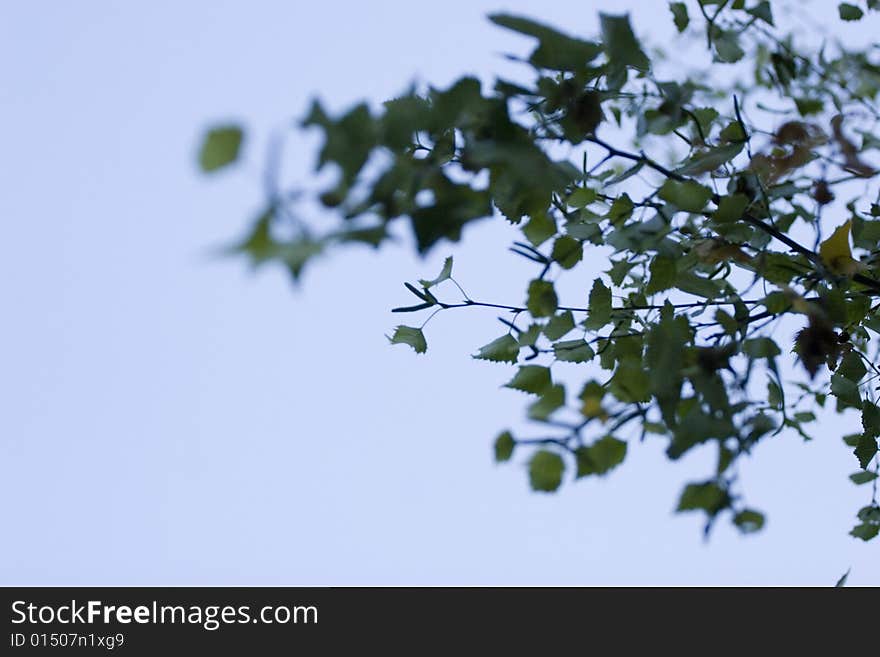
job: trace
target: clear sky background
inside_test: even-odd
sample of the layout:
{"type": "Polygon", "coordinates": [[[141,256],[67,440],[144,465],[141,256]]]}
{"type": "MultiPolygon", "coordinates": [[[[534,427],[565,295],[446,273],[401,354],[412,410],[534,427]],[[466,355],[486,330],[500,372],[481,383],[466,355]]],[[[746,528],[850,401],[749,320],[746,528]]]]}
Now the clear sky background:
{"type": "MultiPolygon", "coordinates": [[[[380,101],[397,94],[413,79],[445,84],[464,72],[511,71],[500,52],[525,52],[527,42],[493,27],[482,17],[499,6],[588,34],[596,28],[596,10],[636,7],[635,27],[647,41],[662,42],[671,32],[665,2],[557,1],[323,2],[3,2],[0,6],[0,219],[2,226],[0,356],[0,584],[831,584],[850,566],[852,584],[880,584],[879,546],[846,536],[869,493],[847,481],[856,460],[839,438],[859,426],[855,415],[823,419],[811,445],[788,433],[766,441],[741,471],[748,502],[769,513],[766,531],[744,538],[724,523],[703,543],[700,517],[672,514],[683,482],[706,474],[712,458],[701,453],[669,465],[661,439],[633,445],[625,465],[609,477],[565,486],[558,495],[530,494],[523,460],[495,467],[490,445],[498,430],[522,421],[523,398],[499,388],[512,370],[470,359],[468,354],[503,331],[491,312],[440,316],[429,326],[427,356],[388,346],[384,335],[399,320],[387,310],[410,300],[400,282],[435,274],[446,247],[421,262],[402,247],[377,254],[361,249],[319,262],[296,291],[281,270],[251,275],[241,261],[211,258],[211,250],[239,236],[259,204],[262,149],[270,132],[301,115],[316,92],[335,110],[363,97],[380,101]],[[204,124],[216,119],[245,119],[252,129],[244,168],[208,180],[195,172],[194,147],[204,124]]],[[[522,295],[523,265],[504,250],[511,232],[491,221],[469,231],[467,247],[455,250],[457,277],[479,298],[517,302],[522,295]]],[[[290,175],[309,170],[315,139],[291,142],[290,175]]]]}

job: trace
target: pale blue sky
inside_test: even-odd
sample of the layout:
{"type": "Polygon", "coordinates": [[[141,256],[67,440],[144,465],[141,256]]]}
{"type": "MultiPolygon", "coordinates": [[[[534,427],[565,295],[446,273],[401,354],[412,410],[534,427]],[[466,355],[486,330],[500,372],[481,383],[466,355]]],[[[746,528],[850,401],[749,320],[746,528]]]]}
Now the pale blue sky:
{"type": "MultiPolygon", "coordinates": [[[[765,443],[742,471],[749,500],[770,515],[766,532],[745,539],[721,523],[708,544],[700,538],[701,518],[671,513],[683,482],[706,473],[710,457],[699,454],[672,465],[662,456],[663,440],[633,446],[625,466],[606,479],[568,485],[555,497],[529,493],[522,458],[500,468],[491,463],[491,442],[498,429],[521,422],[524,401],[515,392],[498,390],[511,370],[471,360],[467,354],[502,332],[491,312],[439,317],[430,326],[428,356],[388,346],[384,334],[398,321],[387,310],[408,300],[401,281],[431,274],[449,250],[442,247],[423,263],[401,247],[381,254],[355,251],[312,268],[298,292],[278,270],[251,276],[240,261],[208,258],[210,250],[238,235],[259,203],[261,150],[270,131],[302,113],[316,91],[335,109],[362,97],[382,101],[416,78],[445,84],[463,71],[512,71],[499,52],[523,52],[526,42],[492,27],[482,17],[495,8],[535,15],[587,34],[595,28],[595,10],[641,5],[635,24],[644,36],[660,41],[670,33],[665,2],[347,2],[7,2],[0,5],[0,114],[3,120],[0,209],[4,246],[0,267],[0,449],[1,584],[830,584],[850,565],[852,584],[880,584],[879,543],[864,544],[846,536],[867,493],[847,481],[855,459],[839,438],[859,424],[854,416],[828,419],[812,445],[786,434],[765,443]],[[243,118],[253,127],[245,168],[207,181],[193,167],[194,143],[206,121],[243,118]]],[[[482,298],[520,299],[524,269],[503,247],[511,234],[491,221],[469,232],[470,244],[455,251],[458,276],[482,298]]],[[[315,141],[292,141],[291,172],[310,167],[315,141]]]]}

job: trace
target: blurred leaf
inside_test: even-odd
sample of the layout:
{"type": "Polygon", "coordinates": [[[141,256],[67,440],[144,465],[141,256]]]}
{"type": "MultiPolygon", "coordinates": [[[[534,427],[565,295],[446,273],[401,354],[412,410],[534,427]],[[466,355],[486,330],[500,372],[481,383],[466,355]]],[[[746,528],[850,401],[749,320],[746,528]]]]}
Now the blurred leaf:
{"type": "Polygon", "coordinates": [[[858,525],[851,530],[850,535],[851,535],[864,541],[869,541],[876,537],[880,531],[880,524],[865,523],[858,525]]]}
{"type": "Polygon", "coordinates": [[[691,181],[680,182],[669,178],[659,190],[659,197],[672,204],[681,210],[688,212],[701,212],[712,197],[712,190],[698,183],[691,181]]]}
{"type": "Polygon", "coordinates": [[[765,523],[765,518],[762,513],[752,510],[747,509],[737,513],[734,517],[734,524],[744,533],[753,533],[761,530],[765,523]]]}
{"type": "Polygon", "coordinates": [[[677,274],[676,262],[673,258],[661,255],[657,255],[652,260],[650,266],[650,277],[645,292],[650,295],[672,288],[674,286],[677,274]]]}
{"type": "Polygon", "coordinates": [[[627,443],[610,436],[605,436],[588,447],[581,447],[576,450],[577,472],[577,477],[592,475],[604,475],[622,463],[625,459],[627,452],[627,443]]]}
{"type": "Polygon", "coordinates": [[[683,165],[676,169],[676,173],[687,176],[692,176],[710,172],[715,170],[726,164],[736,157],[744,148],[744,143],[732,143],[720,147],[712,148],[694,155],[683,165]]]}
{"type": "Polygon", "coordinates": [[[849,3],[840,3],[838,6],[838,10],[840,18],[845,21],[859,21],[864,15],[864,14],[860,7],[849,3]]]}
{"type": "Polygon", "coordinates": [[[674,24],[679,32],[684,32],[687,28],[690,21],[687,7],[684,2],[669,2],[669,8],[673,15],[674,24]]]}
{"type": "Polygon", "coordinates": [[[204,136],[199,153],[199,164],[203,172],[213,172],[235,162],[238,158],[243,138],[243,131],[238,125],[224,125],[209,129],[204,136]]]}
{"type": "Polygon", "coordinates": [[[577,240],[571,237],[564,235],[556,239],[553,246],[551,257],[556,262],[564,269],[571,269],[581,261],[583,253],[583,249],[581,243],[577,240]]]}
{"type": "Polygon", "coordinates": [[[543,331],[550,341],[557,340],[574,329],[574,321],[572,313],[569,310],[556,315],[548,322],[543,331]]]}
{"type": "Polygon", "coordinates": [[[565,402],[565,391],[564,386],[557,384],[545,389],[541,394],[539,399],[528,407],[528,416],[530,419],[542,421],[547,419],[552,413],[563,406],[565,402]]]}
{"type": "Polygon", "coordinates": [[[598,196],[596,190],[586,187],[578,187],[570,194],[566,202],[569,206],[577,208],[582,208],[594,202],[598,196]]]}
{"type": "Polygon", "coordinates": [[[511,458],[515,447],[515,442],[512,434],[508,431],[503,431],[496,439],[494,446],[494,451],[495,461],[499,463],[507,461],[511,458]]]}
{"type": "Polygon", "coordinates": [[[682,494],[677,509],[678,511],[699,510],[704,510],[710,515],[714,515],[729,504],[730,499],[726,491],[713,482],[706,482],[697,484],[688,484],[682,494]]]}
{"type": "Polygon", "coordinates": [[[852,222],[847,221],[836,229],[830,237],[821,243],[819,253],[824,264],[835,274],[850,276],[861,269],[860,263],[853,258],[849,242],[850,231],[852,222]]]}
{"type": "Polygon", "coordinates": [[[555,221],[547,214],[542,212],[533,215],[523,229],[523,233],[532,245],[538,246],[557,233],[557,229],[555,221]]]}
{"type": "Polygon", "coordinates": [[[583,68],[600,54],[602,48],[594,43],[570,37],[540,23],[532,20],[508,14],[490,14],[489,19],[495,24],[539,40],[540,44],[531,57],[530,62],[537,67],[558,70],[578,70],[583,68]]]}
{"type": "Polygon", "coordinates": [[[739,42],[739,35],[737,31],[731,30],[725,30],[716,35],[713,39],[713,43],[718,61],[726,63],[734,63],[739,61],[745,56],[745,52],[739,42]]]}
{"type": "Polygon", "coordinates": [[[565,466],[563,459],[558,454],[545,450],[538,450],[532,457],[529,463],[529,476],[531,487],[534,491],[547,492],[555,492],[561,484],[565,466]]]}
{"type": "Polygon", "coordinates": [[[776,357],[782,353],[777,344],[770,338],[763,337],[746,340],[742,347],[744,353],[754,359],[763,358],[767,359],[776,357]]]}
{"type": "Polygon", "coordinates": [[[558,306],[558,299],[552,283],[541,279],[535,279],[529,284],[527,302],[527,308],[534,318],[552,316],[556,311],[558,306]]]}
{"type": "Polygon", "coordinates": [[[331,119],[318,101],[314,101],[311,110],[302,123],[302,127],[317,126],[324,131],[324,144],[319,154],[318,165],[319,169],[328,163],[338,164],[342,173],[342,180],[349,184],[353,183],[376,143],[377,131],[374,121],[366,104],[362,103],[356,106],[337,120],[331,119]]]}
{"type": "Polygon", "coordinates": [[[749,14],[762,20],[768,24],[774,26],[771,4],[768,0],[762,0],[753,7],[746,10],[749,14]]]}
{"type": "Polygon", "coordinates": [[[615,67],[623,67],[628,66],[643,71],[648,71],[650,67],[650,62],[634,33],[630,24],[629,15],[611,15],[600,12],[600,22],[604,48],[611,65],[615,67]]]}

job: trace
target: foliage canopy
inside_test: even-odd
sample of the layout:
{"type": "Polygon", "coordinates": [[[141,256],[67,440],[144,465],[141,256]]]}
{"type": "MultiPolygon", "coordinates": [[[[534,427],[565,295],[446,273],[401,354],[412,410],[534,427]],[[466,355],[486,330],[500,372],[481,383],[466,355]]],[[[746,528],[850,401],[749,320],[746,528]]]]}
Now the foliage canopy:
{"type": "MultiPolygon", "coordinates": [[[[473,356],[513,368],[507,387],[528,395],[527,417],[539,427],[532,437],[502,431],[494,443],[497,462],[524,455],[533,490],[555,492],[566,479],[605,475],[623,463],[632,444],[649,436],[666,441],[668,458],[675,461],[696,447],[714,448],[718,464],[703,480],[686,484],[676,508],[705,513],[707,531],[724,515],[746,534],[763,528],[764,515],[746,505],[737,484],[736,463],[763,441],[789,430],[809,440],[817,406],[860,413],[863,431],[843,438],[853,454],[853,483],[870,490],[851,535],[867,541],[880,531],[878,497],[880,281],[880,205],[876,166],[880,60],[875,49],[855,49],[799,31],[766,0],[696,0],[667,3],[679,39],[671,45],[687,64],[672,61],[642,45],[627,15],[600,14],[598,35],[585,39],[524,17],[495,13],[489,20],[530,40],[533,50],[519,61],[530,71],[529,83],[498,78],[489,87],[467,75],[446,88],[415,88],[375,109],[364,103],[335,115],[315,101],[301,124],[324,135],[317,168],[334,167],[337,179],[317,199],[339,219],[329,232],[297,217],[294,196],[275,184],[248,235],[231,249],[257,264],[279,261],[297,280],[306,264],[322,252],[352,243],[384,244],[394,222],[408,223],[419,253],[463,238],[467,224],[489,218],[511,224],[513,251],[535,265],[519,305],[474,300],[454,278],[451,256],[435,279],[405,284],[413,302],[393,312],[428,316],[394,329],[389,341],[426,353],[425,323],[437,312],[482,307],[501,311],[504,331],[473,356]],[[591,276],[579,298],[562,299],[556,288],[561,277],[585,271],[591,276]],[[579,382],[558,375],[561,367],[575,367],[579,382]]],[[[220,170],[238,158],[243,129],[225,124],[207,132],[199,157],[204,171],[220,170]]],[[[880,2],[840,3],[839,18],[845,22],[867,20],[880,2]]]]}

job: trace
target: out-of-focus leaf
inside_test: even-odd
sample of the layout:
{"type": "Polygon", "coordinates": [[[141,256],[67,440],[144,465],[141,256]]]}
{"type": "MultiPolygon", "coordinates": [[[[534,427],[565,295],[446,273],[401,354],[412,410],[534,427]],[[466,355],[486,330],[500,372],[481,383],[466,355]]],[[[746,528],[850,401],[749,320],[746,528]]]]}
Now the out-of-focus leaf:
{"type": "Polygon", "coordinates": [[[199,153],[199,164],[203,172],[212,172],[234,163],[238,158],[244,134],[242,128],[236,125],[224,125],[209,129],[204,136],[199,153]]]}
{"type": "Polygon", "coordinates": [[[565,463],[560,455],[546,450],[538,450],[531,458],[529,464],[529,477],[532,490],[542,492],[554,492],[560,487],[565,467],[565,463]]]}
{"type": "Polygon", "coordinates": [[[495,461],[499,463],[507,461],[511,458],[515,447],[515,441],[512,435],[509,431],[503,431],[496,439],[494,445],[494,451],[495,461]]]}
{"type": "Polygon", "coordinates": [[[600,22],[604,49],[612,65],[620,67],[627,66],[643,71],[650,70],[650,61],[641,46],[632,29],[628,15],[612,15],[600,13],[600,22]]]}
{"type": "Polygon", "coordinates": [[[684,2],[669,2],[669,8],[673,15],[674,24],[679,32],[684,32],[688,27],[690,20],[687,7],[684,2]]]}

